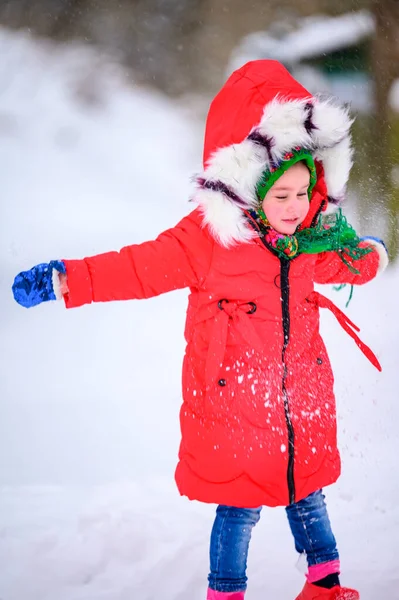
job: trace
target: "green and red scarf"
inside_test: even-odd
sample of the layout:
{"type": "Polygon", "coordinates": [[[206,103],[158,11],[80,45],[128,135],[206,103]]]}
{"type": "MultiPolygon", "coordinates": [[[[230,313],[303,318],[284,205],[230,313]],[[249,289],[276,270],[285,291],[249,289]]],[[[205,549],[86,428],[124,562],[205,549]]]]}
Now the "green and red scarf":
{"type": "Polygon", "coordinates": [[[298,230],[294,235],[286,235],[278,232],[271,227],[262,207],[262,203],[267,193],[279,178],[285,172],[294,164],[300,161],[304,162],[310,171],[310,182],[308,190],[308,196],[310,200],[314,186],[317,180],[316,169],[313,157],[309,151],[296,146],[292,151],[286,153],[280,162],[264,172],[257,186],[258,207],[252,214],[260,226],[261,233],[267,243],[278,255],[290,260],[299,254],[316,254],[328,251],[335,251],[352,272],[359,273],[347,259],[358,260],[371,251],[369,247],[365,248],[359,247],[360,239],[356,232],[339,209],[336,213],[325,216],[320,215],[315,226],[298,230]]]}

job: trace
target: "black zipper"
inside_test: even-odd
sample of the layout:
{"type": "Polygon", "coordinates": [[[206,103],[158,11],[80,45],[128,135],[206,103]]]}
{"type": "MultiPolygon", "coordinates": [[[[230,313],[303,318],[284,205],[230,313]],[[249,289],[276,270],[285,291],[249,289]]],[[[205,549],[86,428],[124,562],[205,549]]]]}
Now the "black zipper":
{"type": "Polygon", "coordinates": [[[288,369],[285,360],[286,350],[289,342],[290,332],[289,295],[289,277],[290,261],[282,257],[280,259],[280,282],[282,310],[282,316],[284,340],[282,350],[283,375],[282,382],[282,390],[283,394],[285,418],[288,432],[288,456],[287,479],[289,495],[289,504],[295,503],[294,459],[295,443],[295,436],[290,413],[288,394],[286,388],[286,381],[288,369]]]}
{"type": "Polygon", "coordinates": [[[280,285],[282,309],[283,335],[282,359],[283,369],[282,387],[285,417],[288,434],[288,455],[287,478],[289,497],[289,504],[295,504],[294,454],[295,450],[295,434],[291,419],[288,394],[286,388],[286,380],[288,371],[285,359],[286,350],[289,342],[290,334],[289,292],[289,273],[291,261],[297,257],[290,260],[280,256],[275,252],[274,248],[267,243],[256,221],[249,215],[249,222],[253,228],[259,232],[259,237],[264,246],[279,258],[280,262],[280,285]]]}

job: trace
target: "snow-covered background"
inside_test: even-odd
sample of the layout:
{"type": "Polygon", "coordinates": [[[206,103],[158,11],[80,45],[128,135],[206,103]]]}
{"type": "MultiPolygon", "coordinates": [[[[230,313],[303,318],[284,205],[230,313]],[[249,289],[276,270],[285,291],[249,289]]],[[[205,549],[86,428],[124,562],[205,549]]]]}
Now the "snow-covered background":
{"type": "MultiPolygon", "coordinates": [[[[61,303],[46,304],[27,311],[14,303],[10,289],[15,274],[37,263],[60,258],[77,258],[150,239],[189,212],[190,175],[200,168],[203,123],[186,108],[149,91],[127,87],[117,66],[77,46],[59,47],[0,29],[0,177],[1,199],[0,240],[1,362],[0,401],[0,600],[200,600],[205,598],[209,538],[215,507],[180,499],[173,478],[179,439],[178,418],[186,291],[180,291],[147,301],[94,305],[66,311],[61,303]]],[[[343,583],[360,589],[363,600],[399,600],[398,418],[398,336],[397,299],[398,267],[356,292],[347,312],[361,328],[361,338],[373,348],[384,366],[379,375],[330,315],[322,315],[322,326],[335,370],[343,467],[340,483],[325,491],[343,562],[343,583]]],[[[254,532],[249,559],[249,600],[291,600],[304,584],[283,509],[264,509],[262,520],[254,532]]],[[[348,294],[324,290],[343,308],[348,294]]]]}

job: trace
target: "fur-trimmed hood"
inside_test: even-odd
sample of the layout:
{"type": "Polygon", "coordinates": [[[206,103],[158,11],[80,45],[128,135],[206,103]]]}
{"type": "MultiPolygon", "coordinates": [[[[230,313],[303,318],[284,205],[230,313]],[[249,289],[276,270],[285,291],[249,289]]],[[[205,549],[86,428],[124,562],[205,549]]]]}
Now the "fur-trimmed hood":
{"type": "Polygon", "coordinates": [[[233,73],[212,103],[208,114],[204,147],[204,172],[197,177],[197,189],[193,198],[203,213],[204,223],[208,225],[213,235],[222,245],[227,246],[252,239],[254,233],[248,225],[244,211],[257,208],[256,186],[264,170],[279,162],[285,153],[298,146],[311,150],[316,163],[318,179],[311,198],[311,209],[302,227],[310,226],[316,214],[326,209],[328,204],[338,205],[343,199],[352,163],[352,153],[350,135],[351,120],[347,108],[339,105],[335,101],[312,95],[298,83],[280,63],[270,60],[251,61],[233,73]]]}

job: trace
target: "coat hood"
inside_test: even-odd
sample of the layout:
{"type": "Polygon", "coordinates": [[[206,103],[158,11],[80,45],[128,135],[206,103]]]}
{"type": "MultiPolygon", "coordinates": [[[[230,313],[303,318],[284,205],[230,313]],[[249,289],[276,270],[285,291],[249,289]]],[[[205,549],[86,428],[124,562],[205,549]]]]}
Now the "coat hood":
{"type": "Polygon", "coordinates": [[[251,240],[256,235],[248,226],[244,211],[257,208],[256,186],[264,171],[279,162],[287,152],[298,146],[311,151],[317,167],[317,182],[313,190],[310,210],[302,227],[309,227],[321,210],[326,210],[327,206],[340,204],[343,199],[352,163],[352,153],[350,135],[351,119],[346,108],[332,99],[311,94],[293,78],[284,66],[274,60],[259,60],[248,63],[233,73],[211,104],[207,119],[203,155],[204,171],[197,178],[197,188],[194,197],[213,236],[224,246],[251,240]]]}

